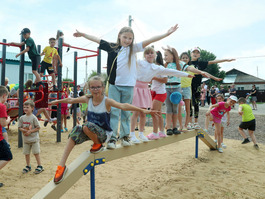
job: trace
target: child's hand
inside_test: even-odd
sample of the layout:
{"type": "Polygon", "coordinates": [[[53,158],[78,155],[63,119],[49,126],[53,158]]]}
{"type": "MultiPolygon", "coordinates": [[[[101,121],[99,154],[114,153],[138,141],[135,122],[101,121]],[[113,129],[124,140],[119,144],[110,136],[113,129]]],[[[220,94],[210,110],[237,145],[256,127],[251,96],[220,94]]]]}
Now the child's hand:
{"type": "Polygon", "coordinates": [[[215,81],[220,81],[224,79],[221,78],[214,78],[215,81]]]}
{"type": "Polygon", "coordinates": [[[194,78],[196,76],[192,75],[189,74],[188,77],[190,78],[194,78]]]}
{"type": "Polygon", "coordinates": [[[6,123],[10,123],[11,119],[10,120],[10,116],[8,116],[6,121],[8,122],[6,123]]]}
{"type": "Polygon", "coordinates": [[[207,111],[205,115],[208,116],[210,115],[210,111],[207,111]]]}
{"type": "Polygon", "coordinates": [[[18,54],[15,56],[16,58],[20,56],[20,54],[18,54]]]}
{"type": "Polygon", "coordinates": [[[83,33],[82,33],[77,30],[76,29],[76,33],[73,34],[73,36],[78,37],[82,37],[83,35],[83,33]]]}
{"type": "Polygon", "coordinates": [[[227,126],[231,125],[230,124],[230,121],[227,121],[227,126]]]}
{"type": "Polygon", "coordinates": [[[168,35],[172,34],[174,32],[178,29],[178,24],[176,24],[176,25],[170,28],[167,32],[168,35]]]}
{"type": "Polygon", "coordinates": [[[63,66],[61,62],[59,65],[61,68],[63,66]]]}
{"type": "Polygon", "coordinates": [[[243,115],[243,111],[239,111],[239,113],[238,111],[239,115],[243,116],[241,115],[243,115]]]}
{"type": "Polygon", "coordinates": [[[146,109],[142,112],[145,114],[149,114],[153,116],[159,116],[159,112],[160,113],[162,112],[155,110],[146,110],[146,109]]]}
{"type": "Polygon", "coordinates": [[[237,59],[226,59],[227,62],[235,61],[237,59]]]}

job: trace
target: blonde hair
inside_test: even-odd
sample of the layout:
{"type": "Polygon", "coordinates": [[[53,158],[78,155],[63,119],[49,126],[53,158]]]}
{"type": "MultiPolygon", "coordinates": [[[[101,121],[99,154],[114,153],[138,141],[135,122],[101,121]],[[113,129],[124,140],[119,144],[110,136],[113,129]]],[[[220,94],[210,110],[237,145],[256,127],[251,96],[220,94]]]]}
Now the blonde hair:
{"type": "Polygon", "coordinates": [[[219,97],[221,97],[223,100],[224,98],[223,94],[217,94],[216,98],[219,97]]]}
{"type": "Polygon", "coordinates": [[[28,106],[30,106],[32,108],[36,107],[35,106],[34,102],[32,100],[28,100],[24,102],[23,105],[28,106]]]}
{"type": "MultiPolygon", "coordinates": [[[[102,85],[103,88],[105,88],[105,84],[104,79],[100,76],[95,76],[91,77],[87,82],[88,86],[89,89],[90,87],[90,82],[93,81],[100,81],[102,85]]],[[[92,98],[93,97],[92,94],[87,94],[86,97],[88,98],[92,98]]],[[[104,92],[105,91],[101,92],[104,93],[104,92]]]]}
{"type": "Polygon", "coordinates": [[[1,98],[4,94],[8,95],[8,91],[6,87],[4,86],[0,86],[0,96],[1,98]]]}
{"type": "MultiPolygon", "coordinates": [[[[153,52],[154,55],[156,55],[156,52],[153,47],[146,47],[144,50],[144,51],[143,55],[145,59],[145,55],[151,52],[153,52]]],[[[155,57],[153,61],[154,63],[155,61],[155,57]]]]}
{"type": "Polygon", "coordinates": [[[246,99],[244,97],[240,97],[238,100],[238,103],[244,103],[245,104],[246,103],[246,99]]]}

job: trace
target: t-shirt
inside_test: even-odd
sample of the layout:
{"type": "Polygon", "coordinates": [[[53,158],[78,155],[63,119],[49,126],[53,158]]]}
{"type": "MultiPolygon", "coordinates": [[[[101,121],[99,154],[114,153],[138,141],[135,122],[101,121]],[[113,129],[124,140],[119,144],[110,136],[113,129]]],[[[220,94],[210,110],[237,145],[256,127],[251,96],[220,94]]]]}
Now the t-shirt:
{"type": "Polygon", "coordinates": [[[107,52],[108,53],[107,66],[107,74],[110,75],[109,82],[111,84],[119,86],[135,86],[136,82],[136,53],[144,50],[142,44],[142,42],[140,43],[133,44],[133,51],[131,57],[131,63],[129,67],[128,63],[130,50],[130,47],[127,47],[117,46],[117,44],[106,42],[108,41],[102,40],[100,42],[99,49],[101,49],[107,52]],[[111,68],[114,60],[117,56],[117,59],[115,60],[111,74],[110,73],[111,68]]]}
{"type": "Polygon", "coordinates": [[[254,94],[251,94],[251,96],[256,96],[257,94],[258,93],[254,91],[256,91],[256,87],[255,89],[252,89],[251,92],[252,93],[254,94]],[[255,92],[256,93],[254,93],[254,92],[255,92]]]}
{"type": "Polygon", "coordinates": [[[86,103],[81,103],[81,111],[86,111],[87,110],[88,104],[86,103]]]}
{"type": "Polygon", "coordinates": [[[252,111],[252,109],[250,105],[246,104],[240,104],[239,106],[243,107],[242,108],[243,113],[242,118],[242,122],[248,122],[254,119],[255,119],[255,117],[252,111]]]}
{"type": "Polygon", "coordinates": [[[235,89],[237,88],[230,88],[230,94],[232,95],[236,95],[236,93],[231,93],[237,90],[235,89]]]}
{"type": "MultiPolygon", "coordinates": [[[[156,92],[156,94],[162,94],[166,93],[165,84],[166,83],[162,83],[156,80],[152,80],[151,90],[156,92]]],[[[167,75],[158,75],[155,77],[162,78],[167,77],[167,75]]]]}
{"type": "Polygon", "coordinates": [[[47,63],[52,64],[52,60],[54,55],[58,55],[58,52],[54,47],[46,46],[43,51],[45,53],[45,57],[44,57],[43,61],[47,63]]]}
{"type": "MultiPolygon", "coordinates": [[[[7,116],[6,106],[4,104],[0,103],[0,118],[4,118],[7,119],[8,115],[7,116]]],[[[2,132],[2,127],[0,123],[0,140],[1,142],[4,138],[2,132]]]]}
{"type": "Polygon", "coordinates": [[[220,106],[216,107],[210,111],[212,115],[220,119],[222,119],[222,118],[225,113],[230,111],[231,109],[230,105],[227,109],[225,106],[225,102],[219,102],[218,105],[220,106]]]}
{"type": "MultiPolygon", "coordinates": [[[[183,88],[190,87],[192,82],[192,79],[194,78],[182,77],[181,78],[181,88],[183,88]]],[[[192,65],[188,66],[187,64],[182,70],[186,71],[187,69],[187,67],[193,67],[194,69],[194,66],[192,65]]],[[[188,71],[187,72],[188,74],[192,75],[196,74],[195,73],[188,71]]]]}
{"type": "MultiPolygon", "coordinates": [[[[15,86],[13,86],[13,88],[11,90],[14,88],[16,91],[19,89],[19,84],[15,84],[15,86]]],[[[24,86],[23,84],[24,88],[25,90],[26,88],[25,84],[24,86]]]]}
{"type": "MultiPolygon", "coordinates": [[[[24,115],[19,118],[18,127],[19,128],[29,128],[30,124],[31,126],[31,128],[34,129],[41,126],[40,125],[39,122],[37,118],[34,114],[30,114],[32,115],[24,115]]],[[[39,141],[39,133],[38,131],[33,133],[32,133],[28,136],[24,136],[23,134],[23,142],[26,143],[33,143],[39,141]]]]}
{"type": "MultiPolygon", "coordinates": [[[[196,92],[201,85],[202,77],[202,75],[198,74],[196,74],[194,78],[192,80],[192,91],[195,92],[196,92]]],[[[196,60],[198,61],[191,61],[191,65],[194,65],[195,68],[199,70],[204,70],[206,69],[208,65],[208,61],[200,61],[196,60]]]]}
{"type": "Polygon", "coordinates": [[[27,47],[31,47],[30,48],[28,52],[29,58],[31,59],[36,56],[39,56],[39,52],[38,54],[37,49],[34,41],[30,36],[28,39],[24,40],[25,43],[27,47]]]}

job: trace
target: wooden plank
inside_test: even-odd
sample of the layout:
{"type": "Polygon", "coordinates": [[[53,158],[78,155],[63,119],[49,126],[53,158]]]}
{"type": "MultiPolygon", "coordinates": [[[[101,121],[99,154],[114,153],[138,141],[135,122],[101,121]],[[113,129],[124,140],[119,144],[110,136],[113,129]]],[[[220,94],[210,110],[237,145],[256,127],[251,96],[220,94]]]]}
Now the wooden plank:
{"type": "Polygon", "coordinates": [[[200,139],[212,150],[216,150],[217,148],[216,144],[212,138],[208,135],[208,133],[201,129],[199,130],[197,130],[197,134],[198,134],[200,139]]]}

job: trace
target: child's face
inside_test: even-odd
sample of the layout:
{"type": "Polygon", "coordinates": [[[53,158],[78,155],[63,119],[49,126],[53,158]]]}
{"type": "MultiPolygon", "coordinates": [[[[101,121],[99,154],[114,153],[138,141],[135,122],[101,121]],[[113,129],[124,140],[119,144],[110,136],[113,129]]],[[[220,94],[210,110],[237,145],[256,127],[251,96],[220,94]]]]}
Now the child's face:
{"type": "Polygon", "coordinates": [[[188,55],[184,54],[183,56],[182,54],[181,61],[182,61],[186,63],[187,65],[190,60],[188,55]]]}
{"type": "Polygon", "coordinates": [[[8,95],[7,94],[3,94],[2,96],[2,100],[1,103],[5,103],[7,100],[8,95]]]}
{"type": "Polygon", "coordinates": [[[198,59],[200,56],[200,52],[198,50],[194,50],[191,54],[191,58],[193,62],[194,61],[198,60],[198,59]]]}
{"type": "Polygon", "coordinates": [[[152,63],[154,63],[155,57],[156,55],[154,51],[148,51],[150,52],[146,52],[144,56],[147,62],[152,63]]]}
{"type": "Polygon", "coordinates": [[[90,82],[89,86],[89,90],[93,96],[98,96],[102,95],[104,88],[102,85],[101,81],[95,80],[94,80],[90,82]]]}
{"type": "Polygon", "coordinates": [[[27,114],[31,114],[33,112],[33,108],[29,105],[23,105],[23,111],[27,114]]]}
{"type": "Polygon", "coordinates": [[[217,102],[223,102],[225,100],[221,97],[217,97],[217,102]]]}
{"type": "Polygon", "coordinates": [[[134,36],[133,35],[131,32],[125,32],[119,35],[119,37],[121,46],[126,47],[131,45],[133,41],[134,36]]]}
{"type": "Polygon", "coordinates": [[[28,39],[30,37],[30,33],[25,33],[27,34],[23,34],[23,38],[26,39],[28,39]]]}
{"type": "Polygon", "coordinates": [[[52,49],[55,45],[55,40],[51,40],[50,42],[49,40],[50,47],[52,47],[52,49]]]}
{"type": "Polygon", "coordinates": [[[229,97],[227,101],[227,103],[230,105],[228,106],[233,106],[237,103],[235,101],[230,99],[229,97]]]}
{"type": "Polygon", "coordinates": [[[164,53],[164,59],[166,63],[172,63],[173,61],[173,56],[167,49],[164,53]]]}

